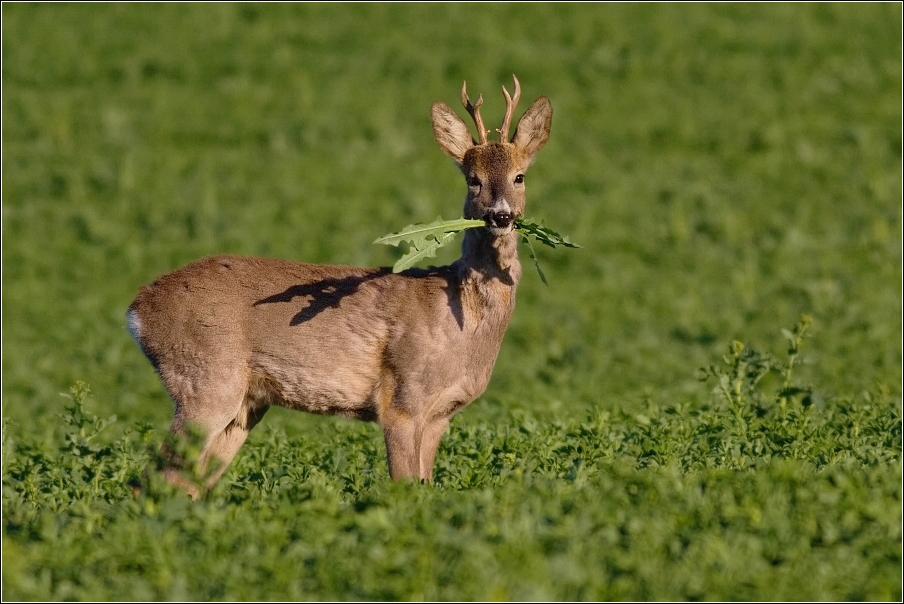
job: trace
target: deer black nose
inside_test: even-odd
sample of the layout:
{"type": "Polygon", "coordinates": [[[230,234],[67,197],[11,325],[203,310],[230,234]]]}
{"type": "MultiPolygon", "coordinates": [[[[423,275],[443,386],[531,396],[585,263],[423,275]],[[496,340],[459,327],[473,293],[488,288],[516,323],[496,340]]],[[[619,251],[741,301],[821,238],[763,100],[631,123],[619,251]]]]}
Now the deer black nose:
{"type": "Polygon", "coordinates": [[[506,228],[511,225],[514,219],[513,214],[506,212],[491,212],[488,217],[490,226],[498,228],[506,228]]]}

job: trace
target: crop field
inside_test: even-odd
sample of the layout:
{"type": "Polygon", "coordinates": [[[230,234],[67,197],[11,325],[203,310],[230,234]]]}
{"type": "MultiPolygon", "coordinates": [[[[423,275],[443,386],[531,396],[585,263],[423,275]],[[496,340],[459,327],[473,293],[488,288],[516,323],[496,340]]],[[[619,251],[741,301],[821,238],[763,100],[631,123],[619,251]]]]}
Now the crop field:
{"type": "MultiPolygon", "coordinates": [[[[2,4],[2,596],[4,600],[902,600],[902,10],[899,4],[2,4]],[[132,488],[155,459],[172,417],[172,403],[125,327],[124,313],[140,286],[194,259],[220,252],[369,267],[392,265],[403,252],[372,241],[412,223],[460,217],[466,184],[433,140],[428,110],[436,99],[457,109],[462,80],[484,97],[484,117],[495,128],[513,72],[523,85],[521,111],[543,94],[554,107],[551,137],[527,176],[527,216],[571,237],[581,249],[536,249],[549,287],[540,282],[524,247],[517,307],[487,391],[453,420],[438,453],[433,485],[391,482],[381,430],[374,424],[274,409],[255,430],[209,498],[194,503],[152,475],[141,492],[132,488]]],[[[447,246],[434,262],[453,262],[457,246],[447,246]]]]}

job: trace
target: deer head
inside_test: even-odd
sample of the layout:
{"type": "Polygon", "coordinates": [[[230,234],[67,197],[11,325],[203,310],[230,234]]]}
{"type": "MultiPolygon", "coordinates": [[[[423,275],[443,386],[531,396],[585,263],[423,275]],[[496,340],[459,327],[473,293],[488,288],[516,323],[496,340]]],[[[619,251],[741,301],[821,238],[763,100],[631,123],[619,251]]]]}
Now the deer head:
{"type": "Polygon", "coordinates": [[[468,97],[464,82],[461,93],[462,103],[474,121],[478,132],[477,140],[473,139],[468,127],[445,103],[437,101],[432,106],[431,113],[434,135],[441,149],[455,161],[465,178],[468,188],[468,192],[464,208],[464,217],[485,220],[490,232],[496,237],[512,233],[516,219],[523,215],[525,202],[525,174],[534,156],[547,142],[551,129],[552,107],[548,98],[542,95],[530,106],[520,120],[512,137],[508,140],[508,131],[521,90],[518,80],[514,75],[514,96],[502,87],[507,106],[501,129],[497,129],[501,141],[487,141],[489,132],[485,129],[479,111],[483,101],[481,94],[473,105],[468,97]]]}

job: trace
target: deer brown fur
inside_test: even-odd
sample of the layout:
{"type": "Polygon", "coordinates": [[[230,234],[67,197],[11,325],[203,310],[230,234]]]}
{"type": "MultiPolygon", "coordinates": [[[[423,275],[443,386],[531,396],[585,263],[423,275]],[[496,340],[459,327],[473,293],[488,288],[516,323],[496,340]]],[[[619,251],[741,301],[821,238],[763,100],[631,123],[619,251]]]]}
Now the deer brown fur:
{"type": "MultiPolygon", "coordinates": [[[[434,135],[439,146],[460,168],[468,187],[463,216],[487,221],[487,227],[465,231],[461,258],[451,265],[393,273],[390,269],[318,265],[255,257],[219,256],[202,259],[161,277],[140,291],[127,312],[128,328],[155,368],[176,406],[171,432],[181,436],[194,424],[206,435],[198,463],[217,462],[203,487],[210,490],[269,407],[275,405],[312,412],[378,421],[383,429],[391,478],[430,480],[437,447],[451,417],[485,391],[514,307],[516,290],[521,274],[514,221],[525,212],[524,172],[549,137],[552,109],[547,97],[539,97],[522,117],[511,140],[505,140],[521,87],[516,78],[514,99],[503,89],[508,105],[499,141],[488,141],[479,113],[482,97],[472,106],[462,86],[462,100],[478,127],[478,140],[473,140],[466,124],[443,102],[434,102],[431,112],[434,135]]],[[[201,493],[183,474],[182,461],[171,449],[164,447],[162,474],[197,498],[201,493]]]]}

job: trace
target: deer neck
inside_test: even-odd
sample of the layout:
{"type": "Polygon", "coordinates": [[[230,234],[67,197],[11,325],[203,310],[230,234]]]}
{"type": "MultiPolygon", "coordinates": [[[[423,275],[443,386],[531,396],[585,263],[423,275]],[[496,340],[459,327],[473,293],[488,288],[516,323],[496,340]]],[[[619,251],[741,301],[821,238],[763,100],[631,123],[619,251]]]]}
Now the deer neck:
{"type": "MultiPolygon", "coordinates": [[[[522,270],[517,254],[518,234],[514,231],[506,235],[495,237],[486,229],[469,229],[464,236],[460,265],[463,270],[462,276],[463,282],[472,280],[484,287],[499,288],[506,290],[514,290],[521,278],[522,270]]],[[[514,291],[509,291],[506,295],[511,295],[514,291]]]]}

